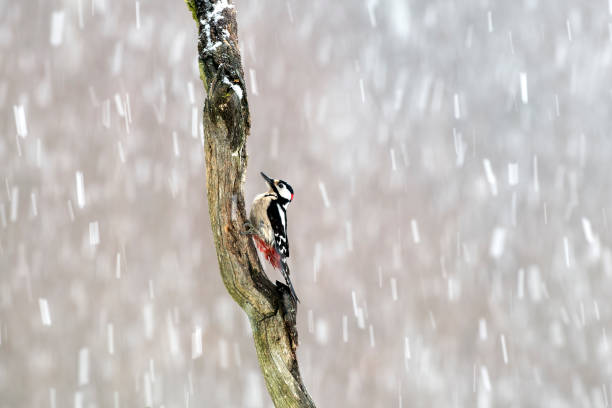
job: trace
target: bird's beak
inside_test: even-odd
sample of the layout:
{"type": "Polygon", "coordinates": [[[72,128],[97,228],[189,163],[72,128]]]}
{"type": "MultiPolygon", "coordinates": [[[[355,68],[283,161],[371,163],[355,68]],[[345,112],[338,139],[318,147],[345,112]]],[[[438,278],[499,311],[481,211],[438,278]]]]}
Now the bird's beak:
{"type": "Polygon", "coordinates": [[[271,187],[275,186],[274,185],[274,181],[267,176],[262,172],[260,172],[261,175],[266,181],[270,186],[271,187]]]}

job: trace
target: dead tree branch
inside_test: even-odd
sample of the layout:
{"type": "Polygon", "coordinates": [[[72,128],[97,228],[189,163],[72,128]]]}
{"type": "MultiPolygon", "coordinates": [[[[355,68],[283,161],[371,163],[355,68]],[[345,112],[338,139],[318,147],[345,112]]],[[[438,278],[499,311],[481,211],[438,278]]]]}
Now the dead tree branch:
{"type": "Polygon", "coordinates": [[[275,286],[266,276],[260,263],[254,245],[249,237],[241,234],[247,219],[243,189],[247,163],[246,142],[250,129],[250,119],[246,88],[238,44],[235,6],[228,0],[185,0],[198,26],[198,49],[200,73],[207,96],[203,112],[207,190],[210,220],[222,279],[229,293],[245,312],[250,321],[258,357],[268,390],[276,407],[315,407],[301,380],[296,355],[298,340],[296,325],[296,305],[286,286],[279,284],[275,286]]]}

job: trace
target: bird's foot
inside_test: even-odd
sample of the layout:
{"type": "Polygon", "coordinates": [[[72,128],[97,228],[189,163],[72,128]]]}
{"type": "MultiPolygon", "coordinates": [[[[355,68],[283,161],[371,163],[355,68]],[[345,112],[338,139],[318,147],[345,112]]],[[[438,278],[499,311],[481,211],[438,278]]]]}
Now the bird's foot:
{"type": "Polygon", "coordinates": [[[245,221],[244,227],[246,228],[245,230],[240,232],[243,235],[256,235],[257,233],[257,231],[249,221],[247,221],[246,223],[245,221]]]}

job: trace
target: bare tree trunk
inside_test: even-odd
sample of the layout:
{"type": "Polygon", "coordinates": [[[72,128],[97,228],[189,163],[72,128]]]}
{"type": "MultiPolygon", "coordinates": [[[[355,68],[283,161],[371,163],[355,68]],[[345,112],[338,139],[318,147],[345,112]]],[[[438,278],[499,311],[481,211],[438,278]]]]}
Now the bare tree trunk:
{"type": "Polygon", "coordinates": [[[241,234],[246,220],[246,215],[243,188],[247,163],[246,142],[250,129],[250,120],[246,89],[238,44],[236,14],[235,7],[227,0],[185,0],[198,26],[198,48],[200,73],[207,95],[203,112],[208,203],[212,230],[222,279],[229,293],[245,312],[250,321],[258,357],[268,390],[276,407],[315,407],[300,377],[296,354],[298,339],[296,324],[296,304],[287,287],[277,282],[276,287],[265,275],[250,237],[241,234]]]}

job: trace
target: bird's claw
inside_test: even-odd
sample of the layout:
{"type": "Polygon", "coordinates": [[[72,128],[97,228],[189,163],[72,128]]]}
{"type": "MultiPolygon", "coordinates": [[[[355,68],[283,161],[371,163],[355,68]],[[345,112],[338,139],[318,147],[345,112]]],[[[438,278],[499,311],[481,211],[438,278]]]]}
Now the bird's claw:
{"type": "Polygon", "coordinates": [[[246,223],[245,221],[244,228],[245,226],[246,230],[239,232],[243,235],[256,235],[257,231],[256,230],[248,220],[246,223]]]}

